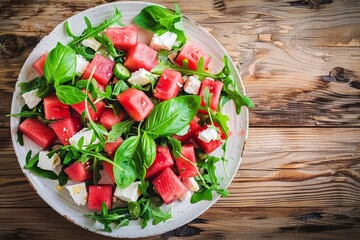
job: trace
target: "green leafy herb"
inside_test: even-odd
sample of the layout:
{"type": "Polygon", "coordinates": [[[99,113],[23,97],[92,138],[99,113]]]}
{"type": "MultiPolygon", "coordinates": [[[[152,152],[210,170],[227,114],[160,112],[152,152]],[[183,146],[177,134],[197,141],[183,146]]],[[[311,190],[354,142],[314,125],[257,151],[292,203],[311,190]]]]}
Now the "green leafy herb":
{"type": "Polygon", "coordinates": [[[141,138],[141,148],[142,156],[144,164],[146,167],[150,167],[154,161],[155,160],[156,152],[156,144],[153,138],[149,136],[149,134],[145,132],[144,132],[141,138]]]}
{"type": "Polygon", "coordinates": [[[68,181],[68,177],[64,170],[65,169],[62,169],[58,176],[59,187],[60,186],[64,186],[66,185],[68,181]]]}
{"type": "Polygon", "coordinates": [[[70,105],[71,104],[76,104],[85,100],[86,98],[86,96],[79,88],[68,85],[61,85],[56,87],[56,95],[58,98],[62,103],[70,105]]]}
{"type": "Polygon", "coordinates": [[[68,22],[69,21],[65,22],[65,29],[68,35],[69,36],[73,38],[73,39],[69,44],[70,46],[74,46],[75,44],[79,43],[88,38],[97,36],[100,32],[104,31],[107,28],[114,24],[123,25],[120,21],[120,20],[122,16],[121,12],[115,7],[115,11],[112,17],[106,20],[102,23],[99,25],[95,27],[93,27],[90,21],[87,17],[84,17],[87,27],[85,31],[83,32],[81,36],[76,36],[71,30],[68,22]]]}
{"type": "Polygon", "coordinates": [[[43,77],[36,77],[36,78],[28,82],[23,82],[19,83],[19,85],[21,89],[20,93],[21,95],[25,93],[39,88],[43,86],[47,82],[45,78],[43,77]]]}
{"type": "Polygon", "coordinates": [[[194,118],[200,107],[200,97],[195,95],[187,95],[173,98],[169,100],[164,101],[155,106],[145,121],[145,131],[150,132],[159,136],[167,136],[175,134],[187,126],[193,118],[194,118]]]}
{"type": "Polygon", "coordinates": [[[44,67],[44,75],[47,81],[52,82],[56,86],[62,84],[71,80],[75,77],[76,71],[76,54],[74,50],[67,46],[65,46],[60,43],[58,43],[55,48],[50,51],[46,59],[44,67]]]}
{"type": "Polygon", "coordinates": [[[134,160],[134,155],[137,149],[140,139],[140,135],[136,136],[132,136],[124,140],[120,146],[115,153],[114,162],[120,166],[120,168],[114,168],[114,174],[116,183],[119,188],[124,189],[133,182],[134,182],[138,175],[139,171],[138,167],[134,160]]]}
{"type": "Polygon", "coordinates": [[[172,152],[174,156],[174,157],[179,158],[180,156],[180,154],[182,150],[182,146],[180,141],[176,139],[175,139],[172,137],[168,136],[167,138],[172,147],[172,152]]]}
{"type": "Polygon", "coordinates": [[[203,188],[202,188],[198,191],[193,193],[192,197],[191,198],[191,203],[196,203],[202,200],[206,200],[211,201],[213,198],[212,191],[211,189],[203,188]]]}
{"type": "Polygon", "coordinates": [[[153,5],[145,7],[134,19],[135,24],[145,29],[161,35],[167,31],[173,32],[177,35],[177,39],[181,47],[186,41],[186,37],[183,31],[182,20],[182,16],[179,8],[177,4],[175,4],[175,12],[165,8],[158,6],[153,5]]]}
{"type": "Polygon", "coordinates": [[[116,140],[124,134],[127,134],[130,130],[131,126],[136,122],[130,119],[127,119],[127,120],[119,122],[112,126],[112,128],[108,135],[108,141],[111,142],[116,140]]]}
{"type": "Polygon", "coordinates": [[[102,35],[97,35],[96,34],[95,39],[103,45],[109,52],[110,56],[114,58],[115,59],[120,58],[125,56],[125,53],[122,51],[116,50],[113,43],[111,41],[105,34],[100,34],[102,35]]]}
{"type": "Polygon", "coordinates": [[[115,96],[116,96],[121,93],[125,91],[125,90],[129,88],[127,84],[126,85],[125,81],[122,81],[120,80],[115,84],[114,89],[112,94],[115,96]]]}

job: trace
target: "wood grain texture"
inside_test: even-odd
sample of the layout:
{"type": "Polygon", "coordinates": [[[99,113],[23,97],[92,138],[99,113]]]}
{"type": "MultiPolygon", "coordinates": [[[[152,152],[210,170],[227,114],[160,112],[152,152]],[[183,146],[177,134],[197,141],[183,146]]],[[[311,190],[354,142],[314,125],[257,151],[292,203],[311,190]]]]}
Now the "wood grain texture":
{"type": "MultiPolygon", "coordinates": [[[[360,31],[360,3],[355,0],[277,0],[265,1],[209,0],[193,1],[183,0],[178,2],[183,14],[198,22],[217,38],[230,54],[242,76],[246,91],[257,106],[250,112],[250,130],[241,165],[229,189],[231,195],[218,201],[213,207],[189,224],[168,233],[149,239],[205,239],[268,239],[360,239],[360,31]]],[[[112,1],[16,0],[0,0],[0,188],[0,239],[109,239],[84,230],[69,222],[54,211],[37,195],[25,178],[16,159],[10,137],[9,118],[4,115],[10,112],[11,98],[18,74],[26,58],[39,41],[63,20],[83,10],[112,1]]],[[[152,1],[172,8],[174,1],[152,1]]]]}

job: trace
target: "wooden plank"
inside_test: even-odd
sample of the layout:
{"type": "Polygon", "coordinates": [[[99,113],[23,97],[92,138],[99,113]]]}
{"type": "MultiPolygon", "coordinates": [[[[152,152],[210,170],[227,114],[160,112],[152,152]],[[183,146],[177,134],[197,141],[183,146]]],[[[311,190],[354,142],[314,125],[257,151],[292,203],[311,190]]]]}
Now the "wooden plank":
{"type": "MultiPolygon", "coordinates": [[[[279,207],[283,206],[296,207],[330,207],[334,206],[353,207],[358,206],[360,198],[360,128],[321,128],[317,129],[309,128],[251,128],[248,140],[243,155],[243,160],[236,176],[229,188],[230,196],[219,200],[216,204],[217,207],[279,207]]],[[[10,140],[9,131],[0,128],[0,133],[4,138],[0,169],[0,185],[7,194],[0,197],[0,208],[46,206],[33,190],[24,177],[14,155],[10,140]],[[14,201],[9,201],[10,197],[14,201]]]]}
{"type": "MultiPolygon", "coordinates": [[[[339,1],[316,8],[293,5],[282,2],[259,2],[254,5],[253,1],[242,1],[240,5],[237,1],[200,1],[189,4],[185,1],[179,1],[180,6],[185,14],[201,24],[220,41],[229,52],[242,75],[248,95],[252,98],[256,106],[251,112],[250,122],[252,126],[360,126],[360,53],[359,48],[360,30],[358,26],[360,6],[354,1],[339,1]],[[350,70],[353,74],[344,82],[326,82],[319,76],[326,76],[334,67],[340,67],[350,70]]],[[[0,70],[2,82],[0,89],[4,94],[12,93],[17,76],[22,64],[31,50],[41,38],[60,22],[77,12],[98,4],[87,1],[77,1],[71,4],[65,1],[52,1],[48,4],[34,3],[25,8],[20,3],[6,4],[0,15],[3,23],[0,27],[3,41],[11,42],[11,48],[7,48],[9,56],[5,59],[0,56],[0,64],[7,67],[0,70]],[[61,9],[60,14],[54,14],[55,9],[61,9]],[[46,24],[40,24],[46,20],[46,24]]],[[[0,124],[8,126],[7,120],[1,115],[0,124]]],[[[171,8],[173,3],[164,3],[171,8]]],[[[5,101],[11,101],[8,96],[5,101]]]]}
{"type": "MultiPolygon", "coordinates": [[[[356,239],[360,237],[360,213],[359,208],[352,208],[347,207],[343,208],[212,208],[198,218],[183,227],[167,233],[147,239],[179,238],[196,239],[238,239],[239,235],[243,239],[266,239],[271,237],[277,239],[298,239],[306,236],[312,239],[337,239],[345,237],[356,239]]],[[[18,210],[18,214],[14,215],[4,209],[0,209],[0,216],[4,220],[4,224],[0,225],[0,239],[65,239],[69,238],[90,239],[109,239],[85,230],[67,221],[53,210],[49,208],[23,208],[18,210]]]]}

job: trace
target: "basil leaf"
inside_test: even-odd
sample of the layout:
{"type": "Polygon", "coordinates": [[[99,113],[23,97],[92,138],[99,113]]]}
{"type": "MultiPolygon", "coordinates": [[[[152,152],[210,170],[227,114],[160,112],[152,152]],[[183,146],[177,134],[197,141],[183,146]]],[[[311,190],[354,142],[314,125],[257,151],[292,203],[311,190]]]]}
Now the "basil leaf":
{"type": "Polygon", "coordinates": [[[68,177],[64,170],[65,169],[62,169],[58,176],[58,178],[59,186],[63,186],[67,184],[68,180],[68,177]]]}
{"type": "Polygon", "coordinates": [[[86,95],[79,89],[76,87],[71,86],[67,85],[60,85],[55,88],[56,90],[56,95],[58,98],[62,103],[70,105],[71,104],[76,104],[81,102],[85,100],[86,99],[86,95]]]}
{"type": "Polygon", "coordinates": [[[139,136],[133,136],[124,140],[124,141],[117,150],[114,158],[114,162],[120,166],[120,168],[114,167],[114,171],[115,181],[117,185],[120,189],[123,189],[130,185],[133,181],[134,182],[138,175],[137,166],[133,158],[138,146],[140,138],[139,136]]]}
{"type": "Polygon", "coordinates": [[[125,91],[125,90],[129,88],[127,84],[126,85],[125,81],[120,80],[115,84],[114,89],[112,94],[115,96],[116,96],[121,93],[125,91]]]}
{"type": "Polygon", "coordinates": [[[203,94],[203,98],[206,108],[210,108],[210,106],[212,98],[212,94],[210,92],[208,87],[205,87],[203,94]]]}
{"type": "Polygon", "coordinates": [[[131,127],[135,122],[135,121],[134,121],[130,119],[123,121],[115,124],[115,125],[112,126],[111,130],[108,135],[108,142],[110,142],[114,141],[120,137],[123,135],[121,134],[125,134],[129,132],[131,127]]]}
{"type": "Polygon", "coordinates": [[[44,75],[47,81],[56,84],[54,86],[59,85],[71,80],[75,77],[76,71],[76,54],[74,50],[67,46],[65,46],[60,43],[58,43],[55,48],[50,51],[46,59],[44,67],[44,75]]]}
{"type": "Polygon", "coordinates": [[[145,131],[150,132],[159,136],[167,136],[175,134],[187,126],[197,113],[200,107],[200,97],[196,95],[186,95],[173,98],[162,102],[155,106],[145,121],[145,131]]]}
{"type": "Polygon", "coordinates": [[[155,159],[156,153],[156,145],[154,139],[151,137],[145,132],[142,136],[141,139],[141,147],[142,157],[144,164],[146,167],[150,167],[153,163],[155,159]]]}
{"type": "MultiPolygon", "coordinates": [[[[26,169],[31,169],[39,160],[39,154],[37,154],[26,162],[28,163],[23,167],[26,169]]],[[[30,153],[30,157],[31,156],[31,152],[29,152],[28,153],[27,158],[29,157],[29,153],[30,153]]]]}
{"type": "Polygon", "coordinates": [[[42,85],[37,91],[36,93],[37,97],[42,98],[43,98],[49,95],[53,90],[53,84],[49,83],[45,83],[47,84],[42,85]]]}

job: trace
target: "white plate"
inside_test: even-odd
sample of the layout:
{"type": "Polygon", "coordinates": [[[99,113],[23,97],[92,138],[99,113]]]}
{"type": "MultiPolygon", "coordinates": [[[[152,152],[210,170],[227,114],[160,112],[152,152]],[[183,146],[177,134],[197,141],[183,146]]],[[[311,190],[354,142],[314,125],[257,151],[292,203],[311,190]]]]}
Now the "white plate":
{"type": "MultiPolygon", "coordinates": [[[[102,226],[93,220],[83,217],[84,214],[89,212],[86,207],[76,206],[65,188],[59,192],[56,187],[58,182],[38,177],[23,168],[25,164],[25,157],[30,148],[34,153],[40,150],[38,146],[24,136],[25,146],[20,146],[17,142],[16,134],[20,119],[11,117],[11,131],[14,148],[20,165],[25,175],[36,191],[43,200],[60,214],[69,220],[86,229],[104,235],[114,237],[125,237],[129,238],[142,237],[160,234],[173,230],[193,220],[213,205],[220,196],[215,195],[213,201],[202,201],[196,204],[192,204],[178,201],[173,204],[173,218],[165,222],[154,226],[150,223],[145,229],[142,229],[138,221],[132,221],[129,226],[114,230],[110,233],[101,231],[102,226]]],[[[217,165],[217,173],[222,179],[221,187],[225,188],[229,186],[240,164],[243,147],[247,137],[248,121],[248,110],[244,106],[240,115],[236,115],[234,105],[231,103],[225,106],[225,112],[230,118],[230,129],[233,135],[229,138],[227,157],[229,161],[227,165],[229,176],[225,174],[221,163],[217,165]]],[[[68,19],[71,28],[75,34],[80,34],[85,28],[84,16],[88,17],[95,26],[103,21],[113,15],[115,5],[123,14],[121,21],[126,24],[130,24],[134,16],[138,14],[144,7],[151,3],[142,2],[118,2],[98,6],[79,13],[68,19]]],[[[186,17],[184,23],[185,32],[187,37],[196,44],[204,48],[212,57],[211,63],[212,72],[218,72],[222,67],[222,57],[225,55],[229,57],[226,51],[216,39],[212,36],[203,28],[186,17]]],[[[59,41],[65,44],[70,41],[64,29],[64,22],[61,22],[50,34],[43,38],[31,53],[25,62],[19,75],[18,82],[28,81],[32,79],[36,76],[36,72],[31,65],[46,51],[50,51],[56,44],[59,41]]],[[[11,113],[18,113],[24,104],[23,100],[19,93],[20,91],[17,83],[12,102],[11,113]]],[[[232,61],[229,64],[242,93],[245,94],[243,86],[239,75],[232,61]]],[[[151,33],[140,29],[141,41],[149,44],[151,33]]],[[[217,150],[214,155],[221,155],[220,150],[217,150]]]]}

